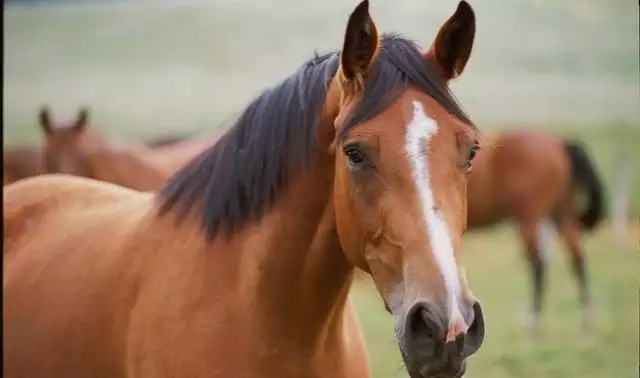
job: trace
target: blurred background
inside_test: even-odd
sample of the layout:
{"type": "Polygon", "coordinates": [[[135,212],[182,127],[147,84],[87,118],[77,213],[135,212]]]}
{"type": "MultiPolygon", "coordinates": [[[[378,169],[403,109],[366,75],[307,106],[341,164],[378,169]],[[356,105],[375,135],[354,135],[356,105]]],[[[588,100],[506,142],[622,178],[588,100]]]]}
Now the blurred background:
{"type": "MultiPolygon", "coordinates": [[[[640,234],[640,93],[639,81],[638,3],[630,0],[485,0],[472,2],[477,16],[476,44],[466,71],[452,87],[475,122],[485,131],[527,127],[582,139],[604,180],[610,205],[615,203],[620,162],[625,160],[630,168],[629,223],[623,242],[615,242],[610,221],[583,239],[589,264],[595,312],[595,330],[587,334],[582,331],[576,289],[563,246],[558,245],[551,257],[542,333],[536,340],[527,333],[526,316],[530,298],[529,273],[518,237],[511,224],[464,236],[464,257],[471,288],[484,304],[488,326],[486,343],[472,359],[467,377],[508,377],[637,377],[639,364],[638,301],[640,234]]],[[[163,133],[202,134],[225,128],[251,98],[290,74],[314,53],[339,49],[348,15],[357,2],[332,0],[314,1],[274,0],[32,1],[5,1],[4,28],[3,144],[22,142],[40,143],[42,137],[36,121],[37,109],[49,103],[55,118],[72,119],[80,105],[91,106],[92,123],[112,138],[136,140],[163,133]]],[[[360,279],[352,291],[366,335],[374,377],[405,377],[393,333],[392,321],[367,278],[360,279]]],[[[427,47],[443,21],[455,10],[457,0],[372,0],[372,14],[383,32],[400,32],[427,47]]]]}

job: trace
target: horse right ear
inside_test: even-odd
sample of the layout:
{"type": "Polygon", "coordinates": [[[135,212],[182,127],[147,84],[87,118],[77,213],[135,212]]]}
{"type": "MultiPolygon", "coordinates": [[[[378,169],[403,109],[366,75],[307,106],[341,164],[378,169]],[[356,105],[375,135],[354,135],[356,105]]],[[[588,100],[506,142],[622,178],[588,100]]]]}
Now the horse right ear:
{"type": "Polygon", "coordinates": [[[47,134],[51,134],[52,132],[52,128],[49,108],[46,106],[42,106],[39,111],[39,113],[38,117],[40,125],[45,133],[47,134]]]}
{"type": "Polygon", "coordinates": [[[427,57],[434,58],[441,71],[443,78],[447,81],[453,80],[463,72],[469,59],[473,47],[476,27],[475,13],[469,3],[465,0],[461,0],[455,12],[441,27],[430,49],[427,53],[427,57]]]}

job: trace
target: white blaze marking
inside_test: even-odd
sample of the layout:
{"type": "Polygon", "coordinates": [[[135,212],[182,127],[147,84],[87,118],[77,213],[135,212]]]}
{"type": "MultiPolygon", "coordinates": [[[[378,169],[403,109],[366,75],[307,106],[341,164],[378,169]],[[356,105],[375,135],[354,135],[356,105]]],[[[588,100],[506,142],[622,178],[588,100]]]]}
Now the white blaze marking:
{"type": "Polygon", "coordinates": [[[458,276],[458,270],[455,260],[452,242],[447,224],[441,213],[436,210],[434,197],[430,181],[426,151],[431,137],[438,132],[438,125],[434,120],[427,116],[420,102],[413,101],[414,110],[413,119],[407,127],[407,133],[405,143],[405,148],[412,165],[414,181],[416,185],[421,203],[423,219],[428,234],[431,250],[440,269],[447,289],[450,309],[450,325],[465,323],[458,307],[457,299],[460,292],[460,286],[458,276]]]}

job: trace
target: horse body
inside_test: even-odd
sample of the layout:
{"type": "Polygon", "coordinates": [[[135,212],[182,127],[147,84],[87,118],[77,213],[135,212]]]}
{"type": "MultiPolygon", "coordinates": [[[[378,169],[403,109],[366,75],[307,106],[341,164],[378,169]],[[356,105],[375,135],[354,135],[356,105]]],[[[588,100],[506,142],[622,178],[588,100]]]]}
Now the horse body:
{"type": "Polygon", "coordinates": [[[142,144],[122,144],[109,140],[99,132],[98,128],[89,126],[88,121],[89,114],[87,109],[81,109],[77,118],[73,123],[62,126],[54,126],[48,108],[41,108],[39,119],[45,136],[44,151],[44,158],[46,173],[61,173],[96,179],[124,186],[135,190],[148,191],[157,188],[169,179],[172,175],[193,158],[215,142],[217,135],[199,139],[174,138],[154,139],[142,144]]]}
{"type": "Polygon", "coordinates": [[[464,0],[440,30],[432,47],[425,54],[412,42],[394,35],[380,38],[365,0],[358,5],[349,18],[342,51],[314,58],[277,86],[266,90],[250,104],[232,127],[211,149],[197,157],[154,193],[143,193],[94,180],[56,175],[23,180],[4,188],[4,374],[8,377],[277,377],[366,377],[370,375],[362,335],[348,297],[356,266],[370,274],[394,321],[400,351],[411,378],[460,378],[465,372],[467,358],[477,351],[484,339],[483,309],[459,273],[459,246],[466,217],[466,174],[475,154],[476,129],[449,91],[448,82],[461,73],[470,55],[475,29],[475,13],[464,0]]]}
{"type": "MultiPolygon", "coordinates": [[[[213,146],[220,137],[216,132],[201,138],[181,139],[176,137],[174,141],[152,148],[145,146],[144,151],[145,158],[150,160],[169,174],[169,176],[175,173],[193,159],[204,151],[213,146]]],[[[167,176],[164,180],[165,182],[168,178],[167,176]]]]}
{"type": "Polygon", "coordinates": [[[468,229],[472,230],[492,226],[508,219],[516,221],[525,249],[526,257],[531,269],[533,285],[533,330],[538,329],[544,291],[545,268],[546,262],[545,224],[548,220],[556,227],[564,240],[570,255],[570,262],[578,283],[580,300],[583,312],[583,325],[588,327],[590,302],[586,270],[586,260],[580,245],[582,230],[592,230],[603,215],[602,191],[601,184],[592,163],[580,145],[550,134],[528,131],[507,131],[486,137],[484,150],[479,153],[469,178],[468,203],[468,229]],[[580,212],[576,202],[576,195],[579,189],[586,189],[589,198],[587,208],[580,212]]]}
{"type": "Polygon", "coordinates": [[[205,138],[193,139],[177,136],[151,139],[143,143],[122,145],[109,140],[99,133],[98,128],[88,125],[88,109],[81,109],[76,120],[70,123],[59,125],[53,124],[48,108],[42,107],[38,118],[45,137],[44,147],[37,145],[25,145],[3,146],[3,186],[18,180],[48,173],[66,173],[113,183],[134,189],[146,191],[155,189],[165,182],[174,173],[217,140],[218,136],[214,134],[205,138]]]}
{"type": "Polygon", "coordinates": [[[545,134],[530,132],[505,132],[488,138],[487,145],[478,156],[474,163],[474,169],[469,177],[468,206],[468,228],[473,229],[491,226],[504,219],[513,218],[524,221],[537,220],[549,215],[569,195],[570,185],[570,162],[560,138],[545,134]]]}
{"type": "Polygon", "coordinates": [[[29,145],[19,145],[15,146],[5,146],[3,149],[3,186],[27,177],[36,176],[45,172],[44,161],[44,156],[41,147],[29,145]]]}
{"type": "Polygon", "coordinates": [[[69,180],[71,185],[56,175],[27,179],[5,188],[5,195],[12,201],[6,201],[4,211],[4,254],[5,260],[3,304],[12,310],[4,312],[3,325],[7,327],[4,342],[5,364],[3,373],[12,376],[122,376],[116,363],[123,350],[116,344],[125,340],[122,331],[127,323],[121,308],[132,303],[135,287],[126,285],[131,282],[135,261],[130,255],[126,264],[122,264],[123,257],[115,246],[123,242],[136,223],[132,200],[140,201],[144,196],[116,186],[83,185],[84,181],[69,180]],[[96,239],[96,228],[110,229],[109,237],[96,239]],[[69,222],[77,223],[76,232],[90,237],[75,237],[69,230],[69,222]],[[41,238],[50,244],[50,248],[42,248],[33,241],[41,238]],[[115,265],[119,265],[117,270],[109,270],[115,265]],[[24,356],[15,359],[10,356],[24,356]]]}
{"type": "Polygon", "coordinates": [[[147,148],[138,146],[117,146],[109,144],[87,151],[86,156],[89,160],[90,170],[86,175],[77,175],[83,177],[91,178],[119,185],[136,190],[143,191],[151,191],[158,188],[161,185],[171,176],[173,170],[160,164],[148,155],[149,150],[147,148]]]}
{"type": "MultiPolygon", "coordinates": [[[[5,189],[5,263],[12,274],[5,274],[4,305],[11,315],[5,318],[5,375],[15,377],[28,370],[29,376],[102,377],[313,377],[370,377],[363,337],[347,295],[355,271],[341,253],[331,201],[334,158],[323,149],[317,149],[316,170],[298,175],[258,226],[247,228],[230,239],[217,238],[210,244],[203,239],[191,217],[178,222],[171,214],[160,218],[158,200],[152,193],[141,193],[95,181],[58,175],[23,181],[5,189]],[[21,284],[35,272],[44,272],[30,285],[21,284]],[[57,309],[54,316],[41,318],[53,308],[57,309]],[[304,222],[289,214],[304,213],[304,222]],[[38,245],[30,243],[37,234],[38,245]],[[73,352],[74,358],[61,357],[73,352]]],[[[333,127],[329,119],[320,122],[319,144],[330,145],[333,127]]]]}
{"type": "MultiPolygon", "coordinates": [[[[152,195],[87,180],[56,175],[36,180],[25,180],[5,190],[10,206],[5,209],[5,260],[4,305],[8,312],[4,319],[5,375],[18,378],[29,367],[29,375],[77,377],[96,376],[167,377],[187,376],[282,377],[367,377],[368,373],[362,337],[347,297],[353,271],[341,254],[332,218],[327,207],[331,176],[292,183],[292,198],[312,198],[312,201],[285,201],[277,205],[258,231],[248,230],[229,241],[219,240],[210,245],[188,233],[176,235],[173,219],[157,218],[157,207],[152,195]],[[302,209],[310,221],[302,223],[282,215],[302,209]],[[45,250],[31,241],[36,237],[48,246],[45,250]],[[74,226],[73,237],[68,233],[72,222],[74,226]],[[96,240],[98,230],[106,237],[96,240]],[[31,284],[13,284],[26,281],[31,284]]],[[[188,228],[188,218],[182,226],[188,228]]]]}
{"type": "Polygon", "coordinates": [[[105,141],[100,147],[89,148],[85,150],[85,155],[91,168],[88,174],[80,176],[101,180],[141,191],[150,191],[158,188],[186,164],[214,144],[219,136],[215,135],[202,139],[186,140],[160,147],[152,148],[142,145],[133,146],[129,145],[119,146],[105,141]]]}

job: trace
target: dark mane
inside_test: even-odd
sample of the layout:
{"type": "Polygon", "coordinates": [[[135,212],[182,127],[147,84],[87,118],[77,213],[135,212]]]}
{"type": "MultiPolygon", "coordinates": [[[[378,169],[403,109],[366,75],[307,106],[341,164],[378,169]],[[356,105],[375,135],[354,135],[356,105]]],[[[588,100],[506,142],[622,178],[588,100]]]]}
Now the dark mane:
{"type": "MultiPolygon", "coordinates": [[[[178,205],[178,216],[186,216],[196,204],[200,207],[203,227],[210,239],[223,230],[230,234],[244,226],[248,221],[260,219],[276,201],[282,190],[298,171],[309,168],[313,161],[318,123],[325,100],[329,82],[338,70],[340,53],[335,52],[312,58],[292,75],[276,86],[265,91],[250,103],[235,123],[219,141],[174,175],[158,192],[163,214],[178,205]]],[[[415,43],[395,35],[386,35],[382,38],[380,53],[366,81],[362,99],[342,126],[343,132],[358,123],[373,117],[390,105],[409,84],[415,85],[431,96],[455,117],[472,125],[432,63],[426,60],[415,43]]]]}

